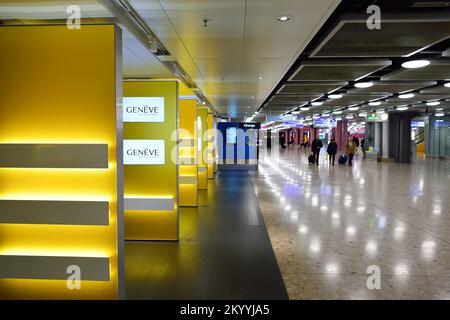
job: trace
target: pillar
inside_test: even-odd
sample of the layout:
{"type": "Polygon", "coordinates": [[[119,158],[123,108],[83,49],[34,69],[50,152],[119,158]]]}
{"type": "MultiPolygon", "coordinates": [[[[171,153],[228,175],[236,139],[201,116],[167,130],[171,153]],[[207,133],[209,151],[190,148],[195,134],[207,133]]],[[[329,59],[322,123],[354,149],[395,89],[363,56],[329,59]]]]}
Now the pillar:
{"type": "Polygon", "coordinates": [[[396,162],[405,163],[411,163],[411,119],[419,115],[418,113],[412,112],[406,112],[404,113],[391,113],[389,116],[389,151],[390,157],[394,159],[396,162]]]}

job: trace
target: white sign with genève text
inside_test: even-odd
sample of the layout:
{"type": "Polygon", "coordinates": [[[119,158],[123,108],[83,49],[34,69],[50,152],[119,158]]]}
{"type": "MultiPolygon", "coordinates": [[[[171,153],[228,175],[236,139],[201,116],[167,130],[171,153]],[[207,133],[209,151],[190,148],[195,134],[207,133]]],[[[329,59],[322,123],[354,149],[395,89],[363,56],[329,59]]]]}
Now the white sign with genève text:
{"type": "Polygon", "coordinates": [[[123,122],[164,122],[164,97],[123,97],[123,122]]]}
{"type": "Polygon", "coordinates": [[[165,140],[124,140],[123,143],[124,153],[123,151],[124,163],[126,165],[165,165],[165,140]]]}

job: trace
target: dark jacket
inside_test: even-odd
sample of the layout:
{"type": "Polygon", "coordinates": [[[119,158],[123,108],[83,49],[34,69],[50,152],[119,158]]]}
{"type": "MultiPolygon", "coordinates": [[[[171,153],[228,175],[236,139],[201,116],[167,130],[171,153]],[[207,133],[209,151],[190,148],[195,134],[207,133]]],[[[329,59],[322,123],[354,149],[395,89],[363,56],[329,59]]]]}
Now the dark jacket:
{"type": "Polygon", "coordinates": [[[337,152],[338,147],[336,142],[335,141],[331,141],[328,145],[327,149],[327,153],[330,154],[336,154],[337,152]]]}
{"type": "Polygon", "coordinates": [[[323,144],[321,140],[316,140],[314,139],[312,143],[311,148],[312,152],[319,151],[323,146],[323,144]]]}

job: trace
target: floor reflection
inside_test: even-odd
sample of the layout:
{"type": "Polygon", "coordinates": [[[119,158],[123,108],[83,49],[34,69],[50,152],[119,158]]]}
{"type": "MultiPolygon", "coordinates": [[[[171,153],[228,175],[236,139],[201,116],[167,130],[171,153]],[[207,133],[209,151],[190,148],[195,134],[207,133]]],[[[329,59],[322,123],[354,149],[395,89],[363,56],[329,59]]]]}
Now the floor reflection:
{"type": "Polygon", "coordinates": [[[253,178],[262,212],[289,295],[291,299],[440,299],[450,297],[450,161],[426,160],[411,164],[381,163],[362,161],[361,157],[356,157],[353,167],[337,165],[330,166],[323,152],[319,167],[307,163],[308,152],[295,149],[279,150],[273,149],[270,154],[262,152],[258,172],[253,178]],[[367,268],[372,265],[379,266],[381,274],[381,290],[369,290],[366,283],[368,277],[367,268]]]}

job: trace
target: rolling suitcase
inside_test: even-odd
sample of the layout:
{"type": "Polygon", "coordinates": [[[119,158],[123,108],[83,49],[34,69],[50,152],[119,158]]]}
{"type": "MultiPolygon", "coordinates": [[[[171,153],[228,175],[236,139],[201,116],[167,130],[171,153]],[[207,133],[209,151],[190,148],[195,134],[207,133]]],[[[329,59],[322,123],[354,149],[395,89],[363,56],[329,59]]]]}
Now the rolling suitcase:
{"type": "Polygon", "coordinates": [[[348,159],[347,155],[341,155],[340,157],[339,155],[338,162],[338,163],[343,165],[344,164],[346,163],[348,159]]]}
{"type": "Polygon", "coordinates": [[[314,155],[312,154],[310,156],[309,154],[308,160],[309,165],[310,164],[314,164],[314,155]]]}

